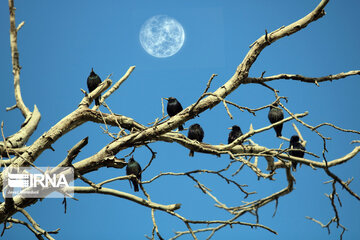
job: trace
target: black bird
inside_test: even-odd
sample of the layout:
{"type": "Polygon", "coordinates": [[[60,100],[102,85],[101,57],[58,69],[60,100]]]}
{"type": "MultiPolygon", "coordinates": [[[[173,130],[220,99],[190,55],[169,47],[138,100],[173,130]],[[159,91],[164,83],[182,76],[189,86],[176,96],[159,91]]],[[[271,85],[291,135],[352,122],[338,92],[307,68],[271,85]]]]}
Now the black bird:
{"type": "MultiPolygon", "coordinates": [[[[270,105],[270,110],[268,114],[268,118],[271,124],[273,124],[284,119],[284,115],[282,109],[279,108],[277,103],[271,106],[270,105]]],[[[282,133],[283,124],[279,124],[279,125],[274,126],[274,129],[276,133],[277,137],[281,137],[282,136],[281,131],[282,133]]]]}
{"type": "MultiPolygon", "coordinates": [[[[240,127],[236,125],[233,125],[235,126],[231,126],[233,127],[228,129],[232,129],[231,130],[228,137],[228,144],[232,143],[234,141],[239,137],[243,135],[243,134],[240,127]]],[[[230,155],[230,159],[234,159],[231,157],[230,155]]]]}
{"type": "MultiPolygon", "coordinates": [[[[190,126],[188,132],[188,138],[194,140],[199,141],[197,142],[202,142],[202,141],[204,137],[204,132],[200,125],[198,124],[194,124],[190,126]]],[[[194,155],[194,151],[192,150],[190,150],[189,156],[193,157],[194,155]]]]}
{"type": "MultiPolygon", "coordinates": [[[[177,99],[173,97],[168,97],[170,98],[165,98],[163,99],[168,100],[167,108],[167,112],[170,117],[175,116],[175,115],[183,110],[183,108],[181,104],[177,99]]],[[[178,128],[179,131],[185,130],[181,124],[178,128]]]]}
{"type": "MultiPolygon", "coordinates": [[[[89,92],[89,93],[96,89],[101,82],[101,80],[99,76],[93,71],[93,67],[92,70],[88,78],[87,79],[87,84],[89,92]]],[[[95,100],[95,105],[100,105],[99,100],[100,100],[100,96],[98,96],[95,100]]]]}
{"type": "Polygon", "coordinates": [[[238,138],[243,135],[243,134],[240,127],[236,125],[232,126],[232,127],[228,137],[228,144],[232,143],[232,142],[238,138]]]}
{"type": "MultiPolygon", "coordinates": [[[[141,181],[141,171],[142,171],[141,167],[138,162],[136,162],[132,156],[129,160],[129,161],[126,168],[126,174],[129,175],[134,174],[139,181],[141,181]]],[[[136,179],[132,179],[128,181],[130,181],[130,186],[132,181],[132,183],[134,187],[134,191],[137,192],[139,191],[138,182],[136,179]]]]}
{"type": "MultiPolygon", "coordinates": [[[[301,143],[298,135],[293,135],[290,140],[289,151],[289,155],[296,157],[303,158],[305,153],[305,148],[301,143]],[[290,150],[292,149],[301,149],[299,150],[290,150]],[[304,151],[299,151],[302,150],[304,151]]],[[[297,162],[292,162],[292,167],[294,172],[296,170],[297,162]]]]}

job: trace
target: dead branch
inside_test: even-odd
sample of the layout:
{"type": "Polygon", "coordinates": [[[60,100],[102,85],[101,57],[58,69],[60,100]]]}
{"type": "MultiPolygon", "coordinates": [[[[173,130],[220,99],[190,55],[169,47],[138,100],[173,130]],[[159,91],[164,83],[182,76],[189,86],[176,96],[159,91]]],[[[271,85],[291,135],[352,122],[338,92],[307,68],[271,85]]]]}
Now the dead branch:
{"type": "Polygon", "coordinates": [[[87,145],[88,141],[88,137],[86,137],[80,141],[69,150],[68,153],[67,157],[58,165],[58,167],[69,166],[73,163],[72,162],[77,156],[80,152],[83,147],[87,145]]]}
{"type": "Polygon", "coordinates": [[[331,81],[341,79],[343,79],[347,77],[356,75],[360,75],[360,70],[354,70],[343,73],[344,72],[333,75],[331,75],[320,77],[306,77],[301,75],[295,74],[297,75],[291,74],[282,74],[261,78],[247,78],[244,83],[248,84],[249,83],[262,83],[270,81],[279,80],[294,80],[303,82],[308,83],[313,83],[317,84],[321,82],[331,81]]]}
{"type": "MultiPolygon", "coordinates": [[[[102,96],[100,100],[100,105],[104,102],[106,98],[107,98],[120,87],[120,86],[130,75],[135,68],[135,66],[131,66],[124,75],[124,76],[119,79],[118,82],[117,82],[102,96]]],[[[96,111],[99,107],[99,106],[94,105],[92,109],[96,111]]]]}
{"type": "Polygon", "coordinates": [[[11,218],[10,217],[7,221],[11,223],[13,223],[20,224],[26,226],[32,233],[33,231],[33,233],[37,239],[41,240],[45,239],[41,236],[43,235],[37,231],[29,224],[28,223],[18,219],[11,218]]]}
{"type": "MultiPolygon", "coordinates": [[[[36,223],[36,222],[25,209],[17,207],[15,207],[17,211],[21,212],[28,220],[32,225],[33,228],[38,232],[43,235],[48,239],[50,240],[54,240],[55,239],[51,237],[49,233],[41,228],[40,227],[38,223],[36,223]]],[[[59,229],[56,231],[52,233],[59,233],[57,232],[61,229],[59,229]]]]}
{"type": "MultiPolygon", "coordinates": [[[[15,9],[13,5],[13,0],[9,0],[11,49],[12,53],[16,105],[21,111],[26,119],[20,131],[0,142],[0,153],[5,153],[11,164],[18,166],[26,166],[33,163],[43,152],[64,135],[86,122],[90,121],[101,124],[105,124],[107,132],[114,140],[100,149],[96,154],[72,164],[79,152],[87,143],[87,138],[83,139],[70,150],[67,156],[58,166],[73,166],[75,170],[75,176],[90,185],[89,187],[71,187],[67,189],[79,193],[93,193],[109,195],[125,199],[150,208],[153,223],[152,240],[156,235],[162,240],[155,218],[155,209],[163,211],[182,220],[188,230],[184,232],[177,232],[174,239],[186,234],[191,234],[193,239],[197,239],[196,233],[210,231],[210,239],[217,231],[226,226],[239,225],[262,228],[277,235],[276,231],[259,223],[258,209],[276,200],[275,213],[277,208],[279,198],[288,194],[292,191],[295,180],[290,169],[291,165],[289,161],[299,162],[309,166],[323,168],[328,175],[333,179],[333,192],[329,197],[336,216],[331,221],[342,227],[343,231],[341,238],[346,229],[339,223],[339,217],[335,203],[336,196],[341,206],[340,199],[336,192],[335,186],[336,182],[343,186],[351,195],[360,200],[359,196],[350,190],[348,186],[350,181],[344,182],[329,170],[329,168],[346,162],[358,154],[360,147],[355,147],[352,151],[341,158],[329,161],[325,158],[326,144],[327,139],[316,129],[324,125],[328,125],[344,132],[360,133],[354,130],[346,130],[327,123],[313,127],[299,119],[308,113],[294,114],[279,102],[282,97],[277,96],[277,90],[268,86],[264,82],[280,79],[289,79],[315,83],[343,78],[353,75],[360,75],[360,71],[354,71],[318,78],[309,78],[298,75],[279,75],[268,77],[254,78],[249,78],[248,74],[250,69],[263,49],[280,39],[295,33],[325,15],[324,8],[329,0],[322,0],[318,6],[305,17],[285,27],[280,28],[270,33],[265,30],[265,35],[256,40],[232,77],[214,92],[208,93],[214,74],[210,78],[203,93],[194,104],[190,105],[179,114],[166,121],[156,119],[153,126],[148,128],[129,117],[114,114],[105,101],[129,76],[135,67],[130,67],[123,77],[106,92],[100,100],[109,110],[110,114],[94,111],[99,108],[95,105],[92,111],[88,108],[92,100],[109,88],[112,83],[110,79],[105,79],[101,85],[82,99],[78,108],[57,123],[28,147],[22,148],[35,130],[40,119],[40,115],[35,106],[32,114],[22,101],[20,89],[20,68],[16,37],[24,22],[15,29],[15,9]],[[187,219],[174,211],[180,208],[180,204],[163,205],[152,202],[150,196],[140,184],[140,187],[148,200],[121,191],[101,187],[105,184],[113,181],[134,178],[132,175],[113,178],[97,184],[82,176],[103,167],[123,168],[126,164],[124,158],[118,158],[114,155],[126,149],[145,145],[153,155],[143,171],[147,169],[155,158],[156,154],[147,144],[157,141],[175,142],[187,148],[204,153],[217,155],[226,154],[231,156],[233,160],[223,169],[216,171],[203,169],[180,173],[161,173],[142,184],[150,183],[162,176],[168,175],[189,177],[201,191],[209,196],[216,202],[216,206],[228,212],[233,217],[228,220],[193,220],[187,219]],[[255,130],[251,126],[249,131],[228,145],[213,145],[192,141],[180,133],[170,131],[174,128],[222,102],[228,114],[232,118],[230,111],[227,104],[231,104],[242,111],[246,110],[255,115],[255,111],[265,109],[270,105],[255,109],[243,107],[224,99],[241,85],[248,83],[258,83],[274,91],[277,102],[289,113],[290,117],[271,125],[255,130]],[[285,171],[287,184],[285,188],[268,196],[239,206],[229,207],[223,203],[202,183],[195,176],[196,172],[216,175],[227,183],[235,186],[247,196],[256,192],[246,192],[242,185],[226,176],[223,172],[228,171],[233,162],[242,162],[237,174],[245,164],[259,177],[272,179],[276,171],[285,171]],[[256,144],[248,145],[241,145],[245,140],[252,142],[250,137],[270,129],[279,124],[292,120],[296,120],[318,134],[324,140],[323,162],[289,156],[284,149],[270,149],[256,144]],[[253,214],[256,218],[256,223],[247,223],[236,220],[246,213],[253,214]],[[269,174],[263,172],[258,163],[262,158],[268,162],[269,174]],[[116,126],[121,130],[116,137],[108,131],[107,125],[116,126]],[[207,228],[193,229],[195,224],[216,225],[207,228]],[[15,159],[10,159],[11,150],[16,153],[15,159]],[[12,144],[20,140],[19,145],[12,144]],[[250,161],[255,157],[255,163],[250,161]],[[250,156],[249,160],[243,156],[250,156]],[[126,134],[125,129],[131,133],[126,134]]],[[[50,232],[43,231],[24,209],[32,204],[36,203],[38,199],[26,199],[19,196],[6,199],[4,203],[0,203],[0,222],[5,222],[6,229],[6,221],[23,224],[29,228],[40,239],[42,234],[51,240],[50,232]],[[33,226],[15,220],[9,217],[18,211],[22,212],[33,226]]],[[[0,186],[3,186],[3,177],[0,175],[0,186]]],[[[297,131],[302,140],[301,132],[297,131]]]]}
{"type": "Polygon", "coordinates": [[[84,193],[93,193],[109,195],[129,200],[139,204],[150,208],[159,210],[164,211],[174,211],[180,208],[182,204],[176,203],[178,204],[164,205],[160,204],[149,201],[136,196],[131,194],[112,189],[103,187],[99,189],[95,189],[92,187],[70,187],[64,190],[67,191],[81,194],[84,193]]]}
{"type": "Polygon", "coordinates": [[[30,111],[26,106],[22,99],[21,91],[20,86],[20,73],[21,67],[19,61],[19,53],[17,45],[17,34],[20,29],[24,24],[24,22],[21,23],[17,29],[16,25],[15,16],[15,12],[16,8],[14,6],[14,2],[13,0],[9,0],[10,24],[10,42],[12,61],[14,80],[14,87],[16,103],[17,108],[19,108],[23,115],[26,120],[30,115],[31,113],[30,111]]]}

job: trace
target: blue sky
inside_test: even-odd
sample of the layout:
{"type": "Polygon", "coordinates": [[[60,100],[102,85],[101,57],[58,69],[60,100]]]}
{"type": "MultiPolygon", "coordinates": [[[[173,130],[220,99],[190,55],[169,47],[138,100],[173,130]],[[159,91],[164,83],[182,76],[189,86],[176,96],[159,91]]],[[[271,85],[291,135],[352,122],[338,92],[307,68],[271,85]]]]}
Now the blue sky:
{"type": "MultiPolygon", "coordinates": [[[[237,1],[139,1],[33,1],[15,0],[17,22],[26,21],[18,36],[21,70],[21,83],[23,98],[30,110],[35,103],[42,114],[40,125],[27,144],[32,142],[62,118],[75,109],[83,96],[79,88],[86,89],[86,79],[93,67],[102,79],[112,73],[112,81],[117,81],[131,65],[136,65],[136,69],[118,91],[106,100],[113,112],[131,117],[144,125],[161,116],[161,97],[175,96],[186,107],[195,102],[203,91],[212,73],[219,74],[213,81],[210,91],[215,90],[231,77],[254,41],[264,33],[291,23],[309,13],[320,1],[273,0],[237,1]],[[186,35],[184,46],[175,56],[163,59],[154,58],[143,50],[139,41],[139,30],[146,19],[159,14],[165,14],[174,18],[183,25],[186,35]]],[[[263,51],[251,69],[249,76],[258,78],[264,70],[267,76],[283,73],[298,74],[315,77],[360,69],[360,49],[358,27],[360,2],[355,0],[344,1],[331,1],[326,8],[327,15],[296,34],[277,41],[263,51]]],[[[144,239],[145,234],[150,235],[152,228],[150,209],[122,199],[100,195],[77,195],[80,201],[68,201],[68,214],[63,213],[62,199],[46,199],[26,209],[45,230],[61,229],[57,239],[113,239],[144,239]]],[[[238,226],[224,228],[215,234],[214,239],[329,239],[327,231],[304,217],[311,216],[325,223],[334,216],[329,200],[323,194],[332,192],[331,185],[322,184],[329,179],[323,171],[304,166],[295,173],[296,189],[290,194],[280,199],[277,214],[273,219],[274,203],[259,210],[260,222],[278,232],[276,236],[264,230],[238,226]]],[[[280,94],[290,99],[286,106],[295,113],[309,112],[306,122],[312,125],[330,122],[347,129],[360,130],[358,104],[359,76],[317,86],[286,80],[270,82],[270,86],[280,90],[280,94]]],[[[214,207],[214,202],[195,187],[194,183],[183,177],[164,177],[146,187],[153,201],[165,204],[183,203],[179,213],[189,219],[226,219],[231,217],[214,207]]],[[[150,145],[158,154],[152,165],[142,176],[145,181],[162,172],[177,172],[203,168],[217,171],[226,166],[229,160],[227,156],[219,158],[198,153],[190,160],[187,150],[176,144],[156,143],[150,145]]],[[[0,115],[5,125],[5,135],[9,136],[17,131],[23,120],[18,110],[6,112],[5,108],[14,104],[9,34],[9,18],[7,1],[1,1],[0,6],[0,74],[2,85],[0,92],[0,115]]],[[[195,122],[200,123],[205,132],[204,142],[212,144],[227,143],[228,127],[237,124],[246,132],[252,123],[255,129],[268,125],[267,110],[258,112],[256,116],[230,108],[235,119],[230,120],[221,104],[185,124],[186,128],[195,122]]],[[[55,152],[45,151],[35,163],[40,166],[51,166],[63,160],[68,150],[81,139],[89,135],[89,143],[75,160],[81,160],[97,152],[111,140],[96,124],[86,123],[54,143],[55,152]]],[[[283,171],[277,171],[276,181],[258,180],[256,174],[245,168],[233,178],[257,193],[244,201],[253,201],[285,187],[283,171]]],[[[360,238],[359,202],[337,186],[343,206],[338,208],[342,224],[348,228],[344,239],[360,238]]],[[[240,105],[255,108],[268,104],[275,99],[272,92],[258,85],[242,85],[227,98],[240,105]]],[[[214,194],[229,205],[240,204],[244,196],[233,187],[212,176],[200,175],[199,180],[212,189],[214,194]]],[[[333,139],[328,144],[328,159],[339,158],[354,148],[349,142],[360,137],[353,134],[340,134],[327,126],[320,131],[333,139]]],[[[355,192],[360,193],[359,171],[360,167],[359,156],[347,163],[332,170],[344,180],[355,177],[350,186],[355,192]]],[[[156,218],[161,234],[166,238],[173,237],[173,231],[187,230],[183,223],[163,212],[156,212],[156,218]]],[[[307,142],[308,150],[321,156],[322,142],[318,136],[297,124],[307,142]]],[[[274,137],[274,131],[270,130],[253,137],[254,142],[269,148],[277,148],[283,141],[274,137]]],[[[103,169],[85,176],[96,182],[125,174],[125,169],[103,169]]],[[[34,235],[22,226],[15,226],[5,233],[4,239],[32,239],[34,235]]],[[[134,157],[143,167],[151,157],[147,149],[136,149],[134,157]]],[[[133,193],[126,181],[114,183],[108,186],[123,191],[133,193]]],[[[289,137],[295,133],[289,122],[284,126],[283,135],[289,137]]],[[[332,225],[330,239],[337,239],[341,231],[332,225]]],[[[247,215],[240,221],[255,222],[255,217],[247,215]]],[[[205,239],[209,234],[201,234],[198,239],[205,239]]],[[[262,158],[259,165],[264,169],[265,164],[262,158]]],[[[130,151],[123,151],[118,157],[126,155],[130,151]]],[[[235,166],[229,175],[237,170],[235,166]]],[[[16,218],[24,218],[17,214],[16,218]]]]}

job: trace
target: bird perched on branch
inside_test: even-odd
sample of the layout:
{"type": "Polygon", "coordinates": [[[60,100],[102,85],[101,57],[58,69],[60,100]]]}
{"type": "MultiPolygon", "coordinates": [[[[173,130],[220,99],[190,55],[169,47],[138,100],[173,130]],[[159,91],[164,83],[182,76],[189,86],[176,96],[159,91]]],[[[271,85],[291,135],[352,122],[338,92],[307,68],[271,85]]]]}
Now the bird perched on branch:
{"type": "MultiPolygon", "coordinates": [[[[91,72],[88,78],[87,79],[87,84],[89,92],[89,93],[95,90],[101,82],[102,82],[100,78],[93,70],[93,67],[91,71],[91,72]]],[[[95,100],[95,105],[100,105],[100,103],[99,101],[101,96],[98,96],[95,100]]]]}
{"type": "Polygon", "coordinates": [[[126,168],[126,174],[129,175],[133,174],[135,175],[137,179],[131,179],[129,180],[130,184],[132,183],[134,187],[134,191],[137,192],[139,191],[138,182],[138,180],[141,181],[141,172],[142,170],[140,164],[134,160],[133,155],[129,160],[129,161],[126,168]]]}
{"type": "MultiPolygon", "coordinates": [[[[163,98],[168,101],[167,106],[167,112],[170,117],[175,116],[175,115],[183,110],[183,108],[181,104],[177,99],[173,97],[168,97],[170,98],[163,98]]],[[[178,128],[179,132],[180,131],[184,130],[183,126],[181,124],[178,128]]]]}
{"type": "MultiPolygon", "coordinates": [[[[298,135],[293,135],[290,139],[289,151],[289,155],[296,157],[303,158],[305,153],[305,147],[301,144],[300,139],[298,135]],[[298,150],[291,150],[293,149],[300,149],[298,150]]],[[[297,162],[292,161],[292,168],[294,172],[296,170],[297,162]]]]}
{"type": "MultiPolygon", "coordinates": [[[[197,142],[202,142],[202,141],[204,137],[204,132],[200,125],[198,124],[194,124],[190,126],[188,132],[188,138],[194,140],[199,141],[197,142]]],[[[192,150],[190,150],[189,156],[193,157],[194,155],[194,151],[192,150]]]]}
{"type": "MultiPolygon", "coordinates": [[[[273,124],[284,119],[284,115],[282,109],[279,108],[277,103],[276,103],[271,106],[270,105],[270,110],[268,114],[268,118],[271,124],[273,124]]],[[[281,137],[282,135],[281,131],[282,133],[283,124],[279,124],[275,126],[274,125],[274,129],[276,133],[277,137],[281,137]]]]}
{"type": "MultiPolygon", "coordinates": [[[[232,143],[234,141],[238,138],[243,135],[243,134],[240,127],[236,125],[234,125],[230,128],[227,129],[231,129],[231,130],[228,137],[228,144],[232,143]]],[[[230,159],[234,159],[231,157],[230,155],[230,159]]]]}
{"type": "Polygon", "coordinates": [[[243,134],[240,127],[236,125],[233,125],[235,126],[231,126],[233,127],[228,129],[232,129],[231,130],[228,137],[228,144],[232,143],[234,141],[238,138],[243,135],[243,134]]]}

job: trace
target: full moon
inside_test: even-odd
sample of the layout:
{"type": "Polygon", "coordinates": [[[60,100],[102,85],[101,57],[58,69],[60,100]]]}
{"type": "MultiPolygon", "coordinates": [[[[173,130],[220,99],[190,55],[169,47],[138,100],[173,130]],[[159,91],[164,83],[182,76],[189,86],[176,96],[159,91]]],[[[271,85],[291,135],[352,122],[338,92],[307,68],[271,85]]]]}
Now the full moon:
{"type": "Polygon", "coordinates": [[[142,26],[139,34],[140,42],[145,51],[149,54],[155,57],[162,58],[170,57],[175,54],[180,50],[183,45],[185,38],[185,34],[184,30],[182,26],[178,21],[173,18],[169,17],[165,15],[156,15],[147,20],[142,26]]]}

